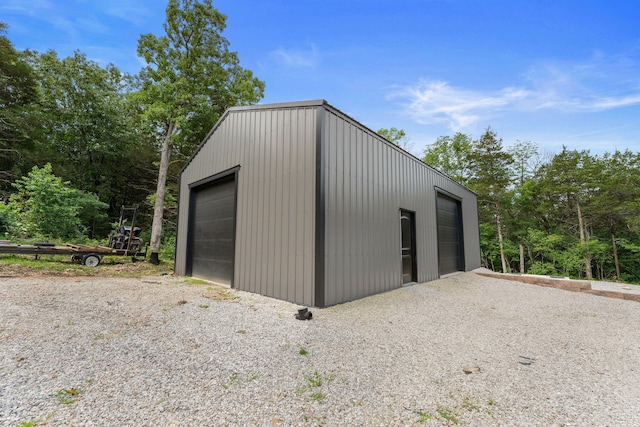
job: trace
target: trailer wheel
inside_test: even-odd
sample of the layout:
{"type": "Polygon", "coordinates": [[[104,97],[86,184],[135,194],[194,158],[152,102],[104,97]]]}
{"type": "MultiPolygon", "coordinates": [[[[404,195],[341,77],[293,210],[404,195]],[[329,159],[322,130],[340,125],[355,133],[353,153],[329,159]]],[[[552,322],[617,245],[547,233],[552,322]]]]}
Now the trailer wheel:
{"type": "Polygon", "coordinates": [[[100,256],[99,256],[95,254],[88,254],[83,257],[82,261],[84,265],[91,267],[95,267],[99,265],[101,260],[100,256]]]}
{"type": "Polygon", "coordinates": [[[71,257],[71,261],[75,263],[81,264],[83,263],[83,259],[82,255],[78,254],[73,254],[71,257]]]}

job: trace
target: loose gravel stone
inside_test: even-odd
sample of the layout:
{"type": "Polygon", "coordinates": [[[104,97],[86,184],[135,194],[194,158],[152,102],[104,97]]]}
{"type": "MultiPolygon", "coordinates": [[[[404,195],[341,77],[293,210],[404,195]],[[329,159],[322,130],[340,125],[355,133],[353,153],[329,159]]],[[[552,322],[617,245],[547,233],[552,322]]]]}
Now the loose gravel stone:
{"type": "Polygon", "coordinates": [[[637,302],[613,299],[483,277],[471,272],[324,309],[311,308],[314,319],[302,322],[293,318],[299,306],[261,296],[170,276],[146,278],[52,277],[0,278],[0,425],[13,427],[22,422],[38,421],[40,426],[177,426],[206,425],[306,426],[319,425],[371,426],[454,425],[479,426],[640,426],[640,306],[637,302]],[[69,390],[78,390],[77,396],[66,396],[69,390]],[[75,399],[63,404],[61,395],[75,399]]]}

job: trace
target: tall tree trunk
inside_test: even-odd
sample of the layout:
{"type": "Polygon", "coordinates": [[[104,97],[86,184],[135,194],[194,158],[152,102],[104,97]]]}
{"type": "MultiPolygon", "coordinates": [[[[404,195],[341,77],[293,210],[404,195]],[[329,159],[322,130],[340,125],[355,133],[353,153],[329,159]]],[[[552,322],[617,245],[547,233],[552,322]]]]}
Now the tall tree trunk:
{"type": "Polygon", "coordinates": [[[504,246],[502,230],[502,223],[499,205],[496,202],[496,220],[498,236],[502,267],[502,273],[508,273],[506,258],[504,250],[504,246]]]}
{"type": "Polygon", "coordinates": [[[587,246],[587,242],[585,230],[584,221],[582,215],[579,201],[576,200],[576,204],[578,217],[580,237],[580,242],[582,243],[584,251],[584,259],[586,275],[586,278],[590,280],[593,278],[592,274],[591,261],[591,257],[587,246]]]}
{"type": "Polygon", "coordinates": [[[173,122],[170,122],[163,142],[158,177],[156,194],[150,244],[152,250],[149,262],[153,264],[159,264],[159,254],[162,230],[165,193],[167,176],[171,151],[170,138],[173,132],[174,126],[173,122]]]}
{"type": "Polygon", "coordinates": [[[612,242],[613,254],[615,267],[616,275],[617,280],[620,281],[621,279],[620,267],[619,262],[617,250],[616,238],[613,230],[613,228],[611,232],[612,242]]]}
{"type": "Polygon", "coordinates": [[[524,252],[524,248],[522,244],[519,245],[520,255],[520,273],[523,274],[525,273],[525,267],[524,252]]]}

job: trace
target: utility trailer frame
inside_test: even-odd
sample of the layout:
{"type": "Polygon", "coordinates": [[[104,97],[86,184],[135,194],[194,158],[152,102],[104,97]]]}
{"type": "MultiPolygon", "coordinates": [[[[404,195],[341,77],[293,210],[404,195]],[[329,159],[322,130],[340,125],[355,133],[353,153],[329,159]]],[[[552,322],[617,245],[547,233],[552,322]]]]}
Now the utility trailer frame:
{"type": "Polygon", "coordinates": [[[130,256],[134,259],[139,256],[146,259],[146,252],[135,252],[125,249],[115,249],[108,247],[98,245],[94,246],[70,244],[66,244],[66,246],[56,246],[51,244],[41,243],[37,243],[30,245],[13,244],[5,241],[0,241],[0,254],[14,254],[35,255],[37,259],[37,255],[71,255],[71,261],[77,263],[92,267],[98,266],[104,256],[130,256]]]}

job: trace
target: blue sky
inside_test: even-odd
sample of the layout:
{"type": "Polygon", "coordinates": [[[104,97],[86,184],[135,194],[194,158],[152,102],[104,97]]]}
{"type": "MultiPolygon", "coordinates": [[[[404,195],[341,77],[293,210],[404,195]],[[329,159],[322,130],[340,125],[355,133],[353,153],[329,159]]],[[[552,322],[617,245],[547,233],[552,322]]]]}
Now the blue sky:
{"type": "MultiPolygon", "coordinates": [[[[507,147],[519,140],[537,142],[542,152],[558,152],[562,146],[598,154],[616,149],[640,152],[640,1],[632,0],[521,0],[214,0],[214,6],[227,16],[227,28],[223,34],[239,54],[242,67],[249,68],[267,84],[263,103],[284,102],[322,98],[372,129],[396,127],[405,130],[410,139],[410,151],[419,156],[426,145],[435,141],[437,137],[460,131],[477,138],[490,125],[507,147]]],[[[110,62],[126,72],[135,73],[144,65],[135,53],[140,33],[163,34],[166,0],[4,0],[0,5],[0,21],[10,24],[8,35],[17,49],[54,50],[63,57],[78,49],[103,66],[110,62]]]]}

